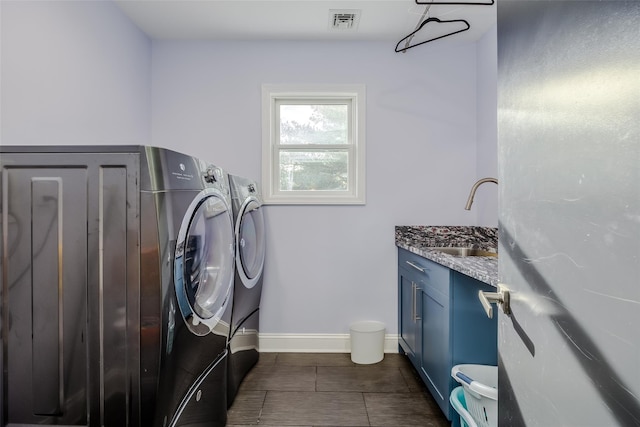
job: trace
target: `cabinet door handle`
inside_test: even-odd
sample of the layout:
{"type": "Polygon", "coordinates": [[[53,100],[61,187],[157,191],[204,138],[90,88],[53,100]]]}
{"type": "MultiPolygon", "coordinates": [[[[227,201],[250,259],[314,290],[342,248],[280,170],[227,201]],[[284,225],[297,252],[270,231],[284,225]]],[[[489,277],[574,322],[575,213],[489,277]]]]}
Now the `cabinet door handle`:
{"type": "Polygon", "coordinates": [[[411,282],[412,288],[412,295],[411,300],[412,304],[411,309],[411,317],[415,323],[416,309],[416,284],[413,282],[411,282]]]}
{"type": "Polygon", "coordinates": [[[421,287],[420,289],[415,283],[411,283],[413,284],[413,308],[412,306],[413,314],[413,321],[415,322],[422,319],[419,315],[418,317],[417,306],[417,295],[418,291],[421,291],[421,287]]]}
{"type": "Polygon", "coordinates": [[[423,273],[424,273],[426,269],[419,266],[409,261],[406,261],[406,263],[415,269],[423,273]]]}

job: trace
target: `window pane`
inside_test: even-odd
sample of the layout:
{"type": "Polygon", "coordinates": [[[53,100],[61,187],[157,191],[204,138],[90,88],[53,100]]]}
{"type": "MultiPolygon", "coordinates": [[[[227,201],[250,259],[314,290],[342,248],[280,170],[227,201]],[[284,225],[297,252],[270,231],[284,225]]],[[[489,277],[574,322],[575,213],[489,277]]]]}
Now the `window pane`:
{"type": "Polygon", "coordinates": [[[348,190],[348,153],[344,151],[288,151],[282,150],[280,154],[280,191],[302,191],[306,190],[343,191],[348,190]]]}
{"type": "Polygon", "coordinates": [[[308,105],[288,105],[280,104],[280,144],[348,144],[348,105],[344,104],[336,105],[326,105],[320,104],[308,105]]]}

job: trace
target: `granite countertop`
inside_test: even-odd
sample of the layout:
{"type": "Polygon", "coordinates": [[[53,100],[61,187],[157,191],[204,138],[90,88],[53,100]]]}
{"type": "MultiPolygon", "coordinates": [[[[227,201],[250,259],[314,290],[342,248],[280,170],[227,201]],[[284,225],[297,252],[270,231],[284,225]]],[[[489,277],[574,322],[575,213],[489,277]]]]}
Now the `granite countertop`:
{"type": "Polygon", "coordinates": [[[440,247],[465,247],[497,252],[497,245],[498,241],[497,228],[472,226],[395,226],[395,241],[397,246],[478,280],[497,287],[498,281],[498,257],[467,256],[463,257],[445,254],[434,249],[440,247]]]}

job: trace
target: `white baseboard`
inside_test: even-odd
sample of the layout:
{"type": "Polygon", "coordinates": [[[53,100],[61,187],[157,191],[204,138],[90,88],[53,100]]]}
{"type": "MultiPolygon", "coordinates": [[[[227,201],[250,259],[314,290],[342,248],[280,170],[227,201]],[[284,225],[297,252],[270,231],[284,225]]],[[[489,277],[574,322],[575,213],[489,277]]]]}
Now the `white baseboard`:
{"type": "MultiPolygon", "coordinates": [[[[259,333],[259,348],[260,352],[290,352],[313,353],[350,353],[351,349],[350,342],[350,334],[279,334],[259,333]]],[[[398,353],[398,334],[385,334],[384,353],[398,353]]]]}

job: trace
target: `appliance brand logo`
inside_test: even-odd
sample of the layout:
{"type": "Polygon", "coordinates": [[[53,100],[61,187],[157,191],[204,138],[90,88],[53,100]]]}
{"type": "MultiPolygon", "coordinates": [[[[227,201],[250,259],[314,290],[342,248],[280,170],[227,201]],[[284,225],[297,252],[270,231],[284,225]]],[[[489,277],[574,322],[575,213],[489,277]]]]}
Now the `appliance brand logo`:
{"type": "Polygon", "coordinates": [[[191,174],[183,173],[187,170],[185,164],[181,163],[179,165],[180,172],[176,171],[171,174],[177,179],[182,180],[191,180],[195,177],[191,174]]]}

